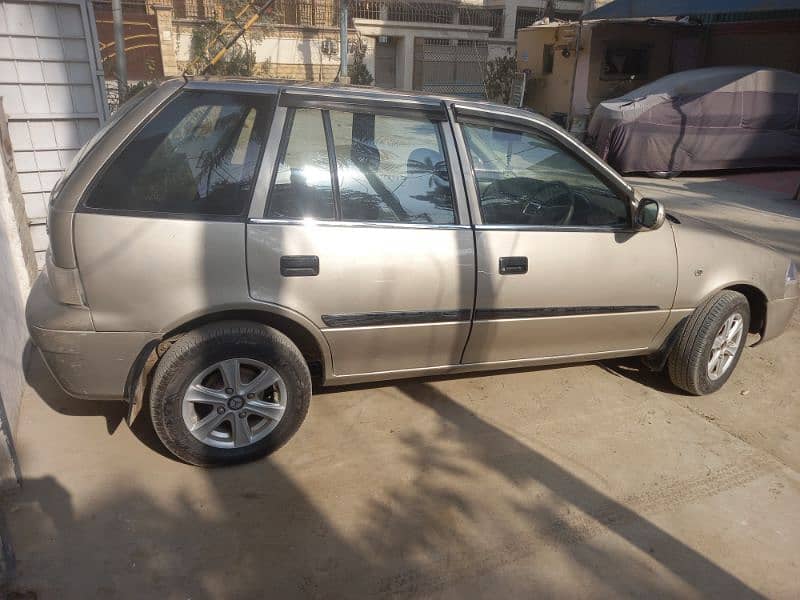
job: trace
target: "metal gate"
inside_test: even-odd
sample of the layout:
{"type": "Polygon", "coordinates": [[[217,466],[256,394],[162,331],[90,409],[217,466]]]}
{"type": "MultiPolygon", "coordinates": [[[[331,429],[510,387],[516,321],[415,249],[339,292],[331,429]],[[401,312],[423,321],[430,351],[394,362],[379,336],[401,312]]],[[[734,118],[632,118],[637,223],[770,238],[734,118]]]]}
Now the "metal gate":
{"type": "Polygon", "coordinates": [[[378,42],[375,46],[375,67],[374,71],[375,85],[381,88],[392,89],[397,87],[396,74],[396,40],[393,38],[388,38],[386,42],[378,42]]]}
{"type": "MultiPolygon", "coordinates": [[[[163,78],[163,72],[157,16],[147,12],[147,6],[143,3],[123,2],[123,20],[128,82],[151,81],[163,78]]],[[[102,63],[106,79],[116,79],[115,60],[117,51],[113,25],[113,12],[110,0],[92,0],[93,7],[102,63]]]]}
{"type": "Polygon", "coordinates": [[[0,3],[0,92],[9,123],[9,130],[37,261],[41,268],[48,243],[46,232],[47,201],[51,190],[82,145],[87,141],[107,118],[107,109],[92,11],[88,0],[60,0],[47,2],[24,1],[0,3]]]}
{"type": "Polygon", "coordinates": [[[488,46],[486,42],[478,40],[460,40],[415,38],[414,88],[437,94],[452,95],[485,100],[484,74],[488,57],[488,46]]]}

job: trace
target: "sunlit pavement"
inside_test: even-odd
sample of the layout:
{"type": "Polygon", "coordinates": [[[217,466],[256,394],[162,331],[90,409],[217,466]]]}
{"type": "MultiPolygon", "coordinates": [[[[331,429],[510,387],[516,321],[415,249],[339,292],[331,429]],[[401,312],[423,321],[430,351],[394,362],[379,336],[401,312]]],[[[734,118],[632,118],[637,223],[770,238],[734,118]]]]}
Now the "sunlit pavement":
{"type": "MultiPolygon", "coordinates": [[[[797,598],[800,592],[800,378],[800,321],[796,314],[790,332],[773,342],[748,350],[727,387],[713,397],[693,398],[679,394],[663,376],[642,371],[634,360],[325,391],[315,396],[308,419],[294,440],[272,458],[236,468],[202,470],[169,459],[143,418],[131,432],[123,422],[123,405],[72,401],[61,394],[37,360],[28,375],[32,387],[23,406],[17,446],[26,480],[22,491],[4,497],[5,524],[17,557],[15,591],[36,593],[39,598],[142,597],[162,598],[521,597],[748,597],[797,598]]],[[[723,179],[643,181],[649,195],[670,196],[669,207],[736,225],[800,257],[800,204],[780,195],[723,179]]]]}

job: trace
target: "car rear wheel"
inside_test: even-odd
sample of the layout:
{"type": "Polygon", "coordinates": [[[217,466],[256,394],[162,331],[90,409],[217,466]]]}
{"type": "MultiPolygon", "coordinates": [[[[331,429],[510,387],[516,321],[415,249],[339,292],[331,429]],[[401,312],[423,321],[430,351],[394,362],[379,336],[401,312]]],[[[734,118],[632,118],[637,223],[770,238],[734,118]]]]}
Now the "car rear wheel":
{"type": "Polygon", "coordinates": [[[208,325],[186,334],[174,343],[161,359],[156,369],[151,387],[150,406],[152,421],[159,438],[174,455],[188,463],[204,466],[245,462],[271,453],[288,441],[301,425],[307,413],[311,392],[311,379],[307,365],[297,347],[283,334],[271,328],[255,323],[230,321],[208,325]]]}
{"type": "Polygon", "coordinates": [[[673,383],[678,387],[694,395],[702,395],[712,393],[721,388],[731,375],[739,360],[745,345],[750,322],[750,311],[747,299],[738,292],[727,290],[718,293],[704,304],[696,309],[686,324],[668,359],[668,372],[673,383]]]}

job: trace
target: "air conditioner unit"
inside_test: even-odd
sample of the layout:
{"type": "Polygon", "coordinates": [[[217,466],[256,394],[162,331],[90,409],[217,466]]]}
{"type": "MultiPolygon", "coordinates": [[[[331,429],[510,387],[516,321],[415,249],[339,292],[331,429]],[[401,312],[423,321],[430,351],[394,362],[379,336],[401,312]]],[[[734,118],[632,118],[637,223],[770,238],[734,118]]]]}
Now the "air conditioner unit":
{"type": "Polygon", "coordinates": [[[328,38],[321,41],[321,50],[323,54],[328,55],[332,55],[337,54],[338,50],[338,43],[333,40],[328,38]]]}

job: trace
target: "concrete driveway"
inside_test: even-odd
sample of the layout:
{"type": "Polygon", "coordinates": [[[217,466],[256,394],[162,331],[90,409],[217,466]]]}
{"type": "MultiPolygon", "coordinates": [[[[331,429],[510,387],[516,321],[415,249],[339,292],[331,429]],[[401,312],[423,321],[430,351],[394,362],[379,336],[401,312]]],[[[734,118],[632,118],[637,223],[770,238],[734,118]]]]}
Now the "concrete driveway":
{"type": "MultiPolygon", "coordinates": [[[[800,320],[796,314],[790,332],[772,343],[749,350],[724,391],[699,400],[679,394],[663,376],[644,372],[634,360],[325,391],[315,396],[308,419],[294,440],[272,458],[242,467],[208,470],[189,467],[167,457],[144,418],[131,431],[123,424],[123,405],[74,401],[63,396],[37,360],[28,375],[32,388],[23,407],[17,446],[26,480],[22,491],[4,497],[5,528],[16,553],[16,593],[47,598],[349,598],[368,597],[507,598],[566,597],[799,597],[800,569],[800,320]]],[[[731,222],[800,256],[800,205],[722,180],[645,181],[650,195],[670,195],[670,205],[731,222]],[[758,196],[755,209],[746,199],[758,196]]]]}

